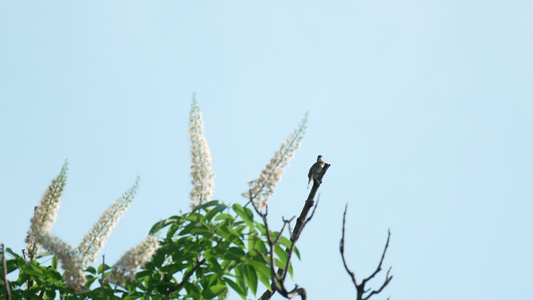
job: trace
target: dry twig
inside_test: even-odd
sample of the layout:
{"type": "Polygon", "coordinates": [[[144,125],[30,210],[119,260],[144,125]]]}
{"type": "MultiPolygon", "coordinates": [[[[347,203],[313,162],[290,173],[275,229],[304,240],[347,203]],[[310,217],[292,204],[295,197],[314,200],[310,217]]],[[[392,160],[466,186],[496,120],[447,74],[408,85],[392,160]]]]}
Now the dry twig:
{"type": "Polygon", "coordinates": [[[105,270],[105,255],[102,255],[102,267],[101,276],[101,280],[100,285],[101,283],[100,290],[102,296],[102,300],[106,299],[105,298],[104,284],[105,270]]]}
{"type": "Polygon", "coordinates": [[[9,283],[8,279],[7,278],[7,267],[5,255],[5,249],[4,244],[1,244],[2,256],[3,277],[5,291],[6,293],[6,300],[10,300],[11,298],[9,283]]]}
{"type": "Polygon", "coordinates": [[[343,263],[346,270],[350,276],[353,283],[356,289],[357,295],[357,300],[368,300],[372,296],[379,293],[389,284],[393,277],[394,276],[390,275],[391,267],[387,272],[385,280],[379,289],[375,290],[365,290],[366,283],[374,277],[378,273],[382,270],[381,268],[389,245],[390,237],[390,229],[388,232],[388,236],[385,247],[383,252],[379,263],[375,271],[368,277],[362,280],[360,284],[357,283],[354,272],[350,270],[346,262],[344,251],[345,232],[345,228],[347,208],[348,205],[346,205],[343,217],[342,235],[340,243],[340,250],[343,263]],[[365,295],[363,294],[370,292],[369,294],[365,295]]]}

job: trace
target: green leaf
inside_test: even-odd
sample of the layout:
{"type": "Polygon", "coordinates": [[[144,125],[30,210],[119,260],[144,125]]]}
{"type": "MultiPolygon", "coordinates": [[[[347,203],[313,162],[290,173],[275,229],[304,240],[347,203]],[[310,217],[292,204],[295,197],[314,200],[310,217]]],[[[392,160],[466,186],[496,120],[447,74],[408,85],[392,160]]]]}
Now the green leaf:
{"type": "Polygon", "coordinates": [[[226,226],[220,226],[219,228],[224,231],[227,232],[228,237],[229,238],[227,239],[236,244],[240,247],[243,248],[245,247],[244,244],[241,239],[243,238],[243,234],[236,230],[232,226],[228,225],[226,226]]]}
{"type": "Polygon", "coordinates": [[[245,253],[241,248],[235,247],[231,247],[227,249],[225,257],[232,260],[239,262],[242,261],[245,255],[245,253]]]}
{"type": "Polygon", "coordinates": [[[104,266],[104,269],[107,270],[111,269],[111,267],[106,264],[105,267],[102,263],[101,265],[98,266],[98,274],[101,274],[102,272],[102,267],[104,266]]]}
{"type": "Polygon", "coordinates": [[[184,285],[185,288],[189,296],[190,296],[194,299],[201,299],[201,292],[199,288],[195,285],[189,282],[186,282],[184,285]]]}
{"type": "Polygon", "coordinates": [[[186,215],[185,219],[192,222],[199,222],[203,221],[204,217],[202,214],[195,212],[191,212],[186,215]]]}
{"type": "Polygon", "coordinates": [[[85,269],[85,272],[88,272],[92,274],[96,274],[96,269],[93,267],[87,267],[87,269],[85,269]]]}
{"type": "Polygon", "coordinates": [[[237,283],[226,277],[222,279],[235,291],[244,299],[246,299],[246,295],[247,295],[246,291],[240,287],[237,283]]]}
{"type": "Polygon", "coordinates": [[[212,218],[216,216],[220,212],[216,209],[213,209],[209,210],[205,216],[205,220],[207,221],[211,221],[212,218]]]}
{"type": "Polygon", "coordinates": [[[244,270],[245,280],[254,295],[256,294],[257,290],[258,282],[258,278],[255,270],[252,265],[248,264],[247,264],[243,270],[244,270]]]}
{"type": "Polygon", "coordinates": [[[165,273],[172,274],[174,274],[186,268],[186,266],[182,264],[169,264],[171,265],[166,265],[160,268],[161,271],[165,273]]]}
{"type": "Polygon", "coordinates": [[[60,281],[62,277],[62,275],[58,272],[54,270],[50,270],[50,273],[49,271],[48,275],[51,281],[60,281]]]}
{"type": "Polygon", "coordinates": [[[251,252],[255,251],[255,243],[258,238],[256,234],[252,234],[248,236],[248,248],[249,252],[251,252]]]}
{"type": "Polygon", "coordinates": [[[267,277],[261,274],[258,274],[258,278],[265,287],[270,291],[272,291],[271,286],[271,276],[269,276],[267,277]]]}
{"type": "Polygon", "coordinates": [[[168,231],[166,236],[167,240],[171,241],[177,231],[182,227],[183,223],[184,222],[179,222],[181,223],[175,223],[171,225],[168,231]]]}
{"type": "MultiPolygon", "coordinates": [[[[259,256],[259,254],[257,254],[258,252],[264,254],[266,257],[268,253],[266,246],[267,241],[262,240],[259,236],[250,235],[248,248],[249,252],[252,256],[259,256]]],[[[262,261],[263,260],[259,257],[258,260],[262,261]]]]}
{"type": "Polygon", "coordinates": [[[244,292],[244,296],[246,296],[248,291],[244,276],[244,271],[245,267],[242,263],[235,268],[235,275],[237,284],[242,288],[244,292]]]}
{"type": "Polygon", "coordinates": [[[155,255],[152,258],[151,262],[157,266],[161,266],[165,260],[165,253],[163,252],[157,251],[155,255]]]}
{"type": "Polygon", "coordinates": [[[149,276],[151,273],[151,271],[145,270],[146,271],[141,271],[137,272],[136,276],[138,279],[143,278],[146,276],[149,276]]]}
{"type": "Polygon", "coordinates": [[[263,284],[266,287],[270,290],[271,275],[271,271],[270,267],[263,262],[253,261],[252,264],[257,272],[258,278],[263,284]]]}
{"type": "Polygon", "coordinates": [[[289,239],[284,236],[283,235],[280,239],[280,243],[286,247],[288,250],[291,247],[292,243],[289,239]]]}
{"type": "Polygon", "coordinates": [[[271,270],[269,266],[263,262],[254,261],[250,263],[254,266],[254,269],[258,272],[256,273],[270,278],[271,276],[271,270]]]}
{"type": "MultiPolygon", "coordinates": [[[[280,240],[280,243],[284,245],[287,249],[290,249],[292,242],[287,238],[283,236],[282,236],[280,240]]],[[[293,254],[294,252],[300,261],[301,260],[300,255],[300,253],[297,247],[295,246],[293,250],[293,254]]]]}
{"type": "Polygon", "coordinates": [[[197,223],[190,229],[189,233],[194,234],[211,235],[212,231],[208,226],[202,223],[197,223]]]}
{"type": "Polygon", "coordinates": [[[180,231],[178,235],[184,235],[192,233],[195,234],[200,234],[211,233],[211,230],[204,224],[200,222],[193,222],[185,226],[185,228],[181,231],[180,231]]]}
{"type": "Polygon", "coordinates": [[[17,260],[10,260],[6,261],[7,272],[8,274],[18,269],[19,269],[19,265],[17,260]]]}
{"type": "Polygon", "coordinates": [[[296,255],[299,260],[301,260],[300,253],[298,247],[295,246],[293,249],[293,251],[296,255]]]}
{"type": "Polygon", "coordinates": [[[234,220],[234,217],[226,213],[222,213],[218,215],[217,215],[215,219],[215,221],[223,219],[230,220],[234,220]]]}
{"type": "Polygon", "coordinates": [[[262,236],[266,236],[266,230],[264,225],[258,222],[254,222],[256,228],[258,229],[262,236]]]}
{"type": "Polygon", "coordinates": [[[56,295],[56,292],[52,290],[49,290],[45,292],[45,299],[55,299],[56,295]]]}
{"type": "Polygon", "coordinates": [[[252,213],[251,219],[249,215],[242,206],[238,204],[234,204],[233,207],[234,211],[243,219],[251,230],[254,230],[253,215],[252,213]]]}
{"type": "Polygon", "coordinates": [[[57,270],[58,265],[58,261],[55,255],[52,258],[51,268],[54,270],[57,270]]]}
{"type": "Polygon", "coordinates": [[[227,290],[226,284],[215,275],[213,274],[209,274],[211,275],[206,275],[202,281],[201,280],[201,284],[203,288],[202,294],[205,298],[209,299],[215,297],[221,293],[227,290]]]}
{"type": "MultiPolygon", "coordinates": [[[[225,207],[225,205],[223,204],[221,204],[221,202],[217,200],[213,200],[202,204],[195,207],[193,211],[197,211],[202,210],[207,211],[209,207],[217,206],[217,209],[220,209],[220,206],[225,207]]],[[[223,207],[222,209],[224,209],[223,207]]]]}
{"type": "Polygon", "coordinates": [[[292,281],[293,279],[293,267],[291,262],[289,265],[289,274],[291,278],[292,281]]]}
{"type": "Polygon", "coordinates": [[[9,253],[14,257],[16,258],[21,256],[16,253],[10,248],[6,248],[5,251],[9,253]]]}
{"type": "Polygon", "coordinates": [[[285,269],[286,264],[288,259],[288,254],[279,244],[275,246],[275,252],[279,259],[282,264],[281,268],[285,269]]]}
{"type": "Polygon", "coordinates": [[[29,266],[32,270],[34,274],[40,277],[44,274],[44,272],[36,263],[34,263],[30,264],[29,266]]]}
{"type": "Polygon", "coordinates": [[[207,288],[207,291],[210,291],[208,292],[214,296],[210,296],[212,297],[215,297],[220,294],[227,290],[227,286],[224,284],[215,284],[217,285],[213,285],[207,288]]]}
{"type": "Polygon", "coordinates": [[[153,225],[153,226],[150,231],[150,234],[154,234],[156,233],[165,227],[171,224],[172,224],[183,221],[181,216],[173,216],[161,221],[160,221],[153,225]]]}
{"type": "Polygon", "coordinates": [[[209,265],[209,266],[215,273],[220,275],[221,276],[223,275],[224,271],[218,262],[216,258],[212,257],[208,259],[209,265]]]}

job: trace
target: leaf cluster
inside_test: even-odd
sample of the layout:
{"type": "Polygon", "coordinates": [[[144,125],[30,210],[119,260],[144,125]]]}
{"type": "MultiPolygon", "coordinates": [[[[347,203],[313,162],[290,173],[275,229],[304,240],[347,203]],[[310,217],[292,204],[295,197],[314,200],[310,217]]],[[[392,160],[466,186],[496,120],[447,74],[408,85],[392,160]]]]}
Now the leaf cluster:
{"type": "MultiPolygon", "coordinates": [[[[161,236],[160,245],[156,253],[135,276],[135,280],[116,284],[109,283],[105,280],[113,269],[103,264],[96,269],[92,267],[85,269],[87,280],[82,293],[77,294],[65,284],[64,276],[58,271],[56,260],[49,254],[43,254],[52,264],[46,267],[38,262],[43,260],[28,261],[8,248],[7,273],[18,271],[18,278],[10,282],[12,299],[30,298],[35,299],[54,299],[58,296],[63,299],[135,299],[225,299],[231,289],[244,299],[251,293],[256,295],[260,281],[267,289],[271,284],[271,270],[264,258],[269,259],[268,243],[265,226],[254,220],[254,215],[251,210],[238,204],[229,206],[219,201],[212,201],[198,206],[190,212],[172,216],[155,224],[149,233],[161,236]]],[[[288,248],[292,244],[286,237],[280,237],[280,245],[276,245],[276,267],[286,267],[287,254],[281,245],[288,248]]],[[[5,292],[3,287],[0,291],[0,298],[4,298],[5,292]]],[[[277,237],[280,232],[271,232],[272,237],[277,237]]],[[[289,263],[289,272],[292,277],[292,267],[289,263]]],[[[299,258],[297,248],[295,252],[299,258]]]]}

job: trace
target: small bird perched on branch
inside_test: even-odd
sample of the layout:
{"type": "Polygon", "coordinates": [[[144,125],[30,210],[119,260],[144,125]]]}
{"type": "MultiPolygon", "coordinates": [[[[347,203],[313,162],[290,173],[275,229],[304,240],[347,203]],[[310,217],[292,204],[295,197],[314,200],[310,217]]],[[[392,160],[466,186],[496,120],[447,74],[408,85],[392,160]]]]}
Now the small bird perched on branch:
{"type": "Polygon", "coordinates": [[[309,171],[308,176],[309,179],[307,188],[309,188],[309,185],[312,179],[316,179],[320,173],[322,169],[326,163],[324,159],[323,160],[322,155],[318,155],[317,160],[311,167],[309,171]]]}

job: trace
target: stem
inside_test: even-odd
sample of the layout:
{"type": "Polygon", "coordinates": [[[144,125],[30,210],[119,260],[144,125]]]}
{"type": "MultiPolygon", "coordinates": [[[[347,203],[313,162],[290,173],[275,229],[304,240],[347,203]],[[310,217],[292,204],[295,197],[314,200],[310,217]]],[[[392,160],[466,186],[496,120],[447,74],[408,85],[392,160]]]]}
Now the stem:
{"type": "Polygon", "coordinates": [[[102,263],[101,280],[101,285],[100,289],[102,296],[102,300],[106,299],[105,298],[104,289],[104,282],[105,260],[105,255],[102,255],[103,260],[102,263]]]}
{"type": "Polygon", "coordinates": [[[6,300],[11,300],[11,296],[10,291],[9,282],[7,279],[7,268],[5,255],[5,251],[4,244],[1,244],[2,254],[2,259],[3,273],[3,277],[4,285],[6,293],[6,300]]]}

